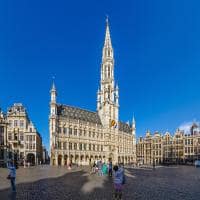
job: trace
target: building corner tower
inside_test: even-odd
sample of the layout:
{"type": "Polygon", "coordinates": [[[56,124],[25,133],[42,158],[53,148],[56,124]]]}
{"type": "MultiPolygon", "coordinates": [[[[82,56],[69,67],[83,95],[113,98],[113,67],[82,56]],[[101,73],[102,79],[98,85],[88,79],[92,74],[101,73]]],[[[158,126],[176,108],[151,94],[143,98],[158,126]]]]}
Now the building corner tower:
{"type": "Polygon", "coordinates": [[[51,158],[55,156],[53,155],[52,155],[54,151],[53,151],[55,148],[55,136],[56,130],[57,114],[57,107],[56,103],[57,93],[56,88],[54,83],[53,81],[52,87],[50,91],[50,97],[51,95],[50,104],[50,110],[49,123],[50,127],[49,125],[50,139],[50,157],[51,163],[49,164],[54,165],[53,161],[54,163],[55,161],[51,158]]]}

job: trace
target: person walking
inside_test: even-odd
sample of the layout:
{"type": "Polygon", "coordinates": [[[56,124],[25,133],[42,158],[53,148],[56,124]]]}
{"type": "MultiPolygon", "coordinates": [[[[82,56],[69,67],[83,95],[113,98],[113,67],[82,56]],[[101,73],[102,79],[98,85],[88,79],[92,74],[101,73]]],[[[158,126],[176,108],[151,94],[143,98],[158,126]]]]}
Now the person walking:
{"type": "Polygon", "coordinates": [[[122,168],[117,166],[116,164],[113,168],[114,172],[114,196],[115,199],[122,199],[122,186],[125,182],[123,181],[124,177],[123,169],[122,168]]]}
{"type": "Polygon", "coordinates": [[[108,165],[108,173],[109,177],[112,177],[112,162],[110,161],[108,165]]]}
{"type": "Polygon", "coordinates": [[[107,165],[104,161],[103,165],[102,170],[103,175],[107,175],[108,170],[107,165]]]}
{"type": "Polygon", "coordinates": [[[99,161],[98,164],[97,168],[98,166],[98,175],[101,176],[103,175],[102,168],[103,164],[102,166],[102,161],[99,161]]]}
{"type": "Polygon", "coordinates": [[[95,160],[93,164],[91,164],[91,174],[95,174],[96,172],[96,165],[95,160]]]}
{"type": "Polygon", "coordinates": [[[11,184],[12,192],[16,192],[15,180],[16,178],[16,167],[13,160],[11,160],[11,161],[7,163],[7,167],[9,170],[9,174],[7,178],[8,179],[9,179],[11,184]]]}

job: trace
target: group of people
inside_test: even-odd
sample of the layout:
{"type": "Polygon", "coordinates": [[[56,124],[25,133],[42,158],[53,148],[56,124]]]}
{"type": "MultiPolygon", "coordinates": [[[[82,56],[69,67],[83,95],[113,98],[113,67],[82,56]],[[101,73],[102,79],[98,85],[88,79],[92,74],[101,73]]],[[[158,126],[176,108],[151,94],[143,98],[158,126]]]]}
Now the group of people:
{"type": "MultiPolygon", "coordinates": [[[[102,161],[95,161],[91,167],[91,173],[96,173],[100,176],[107,175],[110,177],[114,176],[113,177],[114,189],[115,190],[114,195],[115,199],[121,199],[122,197],[122,188],[125,183],[124,167],[123,164],[115,165],[113,167],[111,160],[107,165],[106,163],[102,163],[102,161]]],[[[9,179],[11,184],[12,191],[15,192],[16,192],[15,180],[16,178],[16,171],[17,167],[14,161],[12,160],[7,163],[7,168],[9,169],[9,173],[7,179],[9,179]]]]}
{"type": "Polygon", "coordinates": [[[103,163],[100,159],[100,161],[96,160],[98,161],[94,161],[93,165],[91,167],[91,173],[96,173],[100,176],[109,175],[107,176],[112,177],[113,175],[114,191],[114,198],[117,199],[121,199],[122,197],[122,188],[125,183],[124,165],[121,163],[122,164],[117,164],[113,166],[111,160],[107,165],[104,161],[103,163]]]}
{"type": "Polygon", "coordinates": [[[91,173],[97,173],[99,176],[108,175],[112,177],[112,162],[109,162],[107,165],[106,163],[101,161],[102,160],[96,160],[91,166],[91,173]]]}

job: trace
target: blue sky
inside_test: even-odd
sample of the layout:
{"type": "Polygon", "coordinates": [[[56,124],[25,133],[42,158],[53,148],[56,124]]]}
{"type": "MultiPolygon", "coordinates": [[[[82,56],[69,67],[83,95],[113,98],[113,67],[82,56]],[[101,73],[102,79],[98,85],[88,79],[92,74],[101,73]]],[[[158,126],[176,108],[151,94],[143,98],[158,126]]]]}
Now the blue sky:
{"type": "Polygon", "coordinates": [[[117,1],[63,1],[40,0],[30,1],[15,1],[9,0],[0,2],[0,106],[4,111],[15,102],[22,102],[27,109],[30,117],[43,137],[44,144],[48,146],[49,133],[48,128],[49,102],[49,92],[52,80],[52,75],[56,77],[56,85],[58,92],[58,102],[92,110],[96,110],[96,94],[99,83],[101,56],[105,30],[105,15],[109,15],[111,34],[115,58],[115,78],[119,85],[120,119],[124,121],[132,121],[133,112],[136,120],[137,136],[143,135],[148,128],[153,132],[157,130],[163,132],[168,130],[173,132],[180,125],[200,118],[200,94],[199,90],[200,82],[200,1],[172,0],[165,1],[155,0],[149,1],[145,0],[117,1]]]}

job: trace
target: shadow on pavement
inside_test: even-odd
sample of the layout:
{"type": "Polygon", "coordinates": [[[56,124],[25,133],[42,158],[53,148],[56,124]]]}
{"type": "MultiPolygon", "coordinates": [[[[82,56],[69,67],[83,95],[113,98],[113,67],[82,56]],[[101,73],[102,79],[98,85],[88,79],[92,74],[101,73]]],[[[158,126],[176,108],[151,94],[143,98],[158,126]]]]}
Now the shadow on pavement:
{"type": "Polygon", "coordinates": [[[94,200],[99,199],[103,200],[103,199],[107,200],[112,199],[113,189],[112,179],[105,177],[99,177],[96,175],[89,175],[87,171],[81,170],[83,171],[67,173],[63,176],[56,178],[50,178],[44,179],[29,183],[21,183],[16,185],[17,192],[12,194],[11,189],[6,189],[0,190],[0,200],[7,200],[11,199],[13,200],[17,199],[24,200],[24,199],[29,200],[29,199],[34,200],[40,199],[44,200],[48,199],[48,200],[52,199],[81,200],[87,200],[91,199],[94,200]]]}

